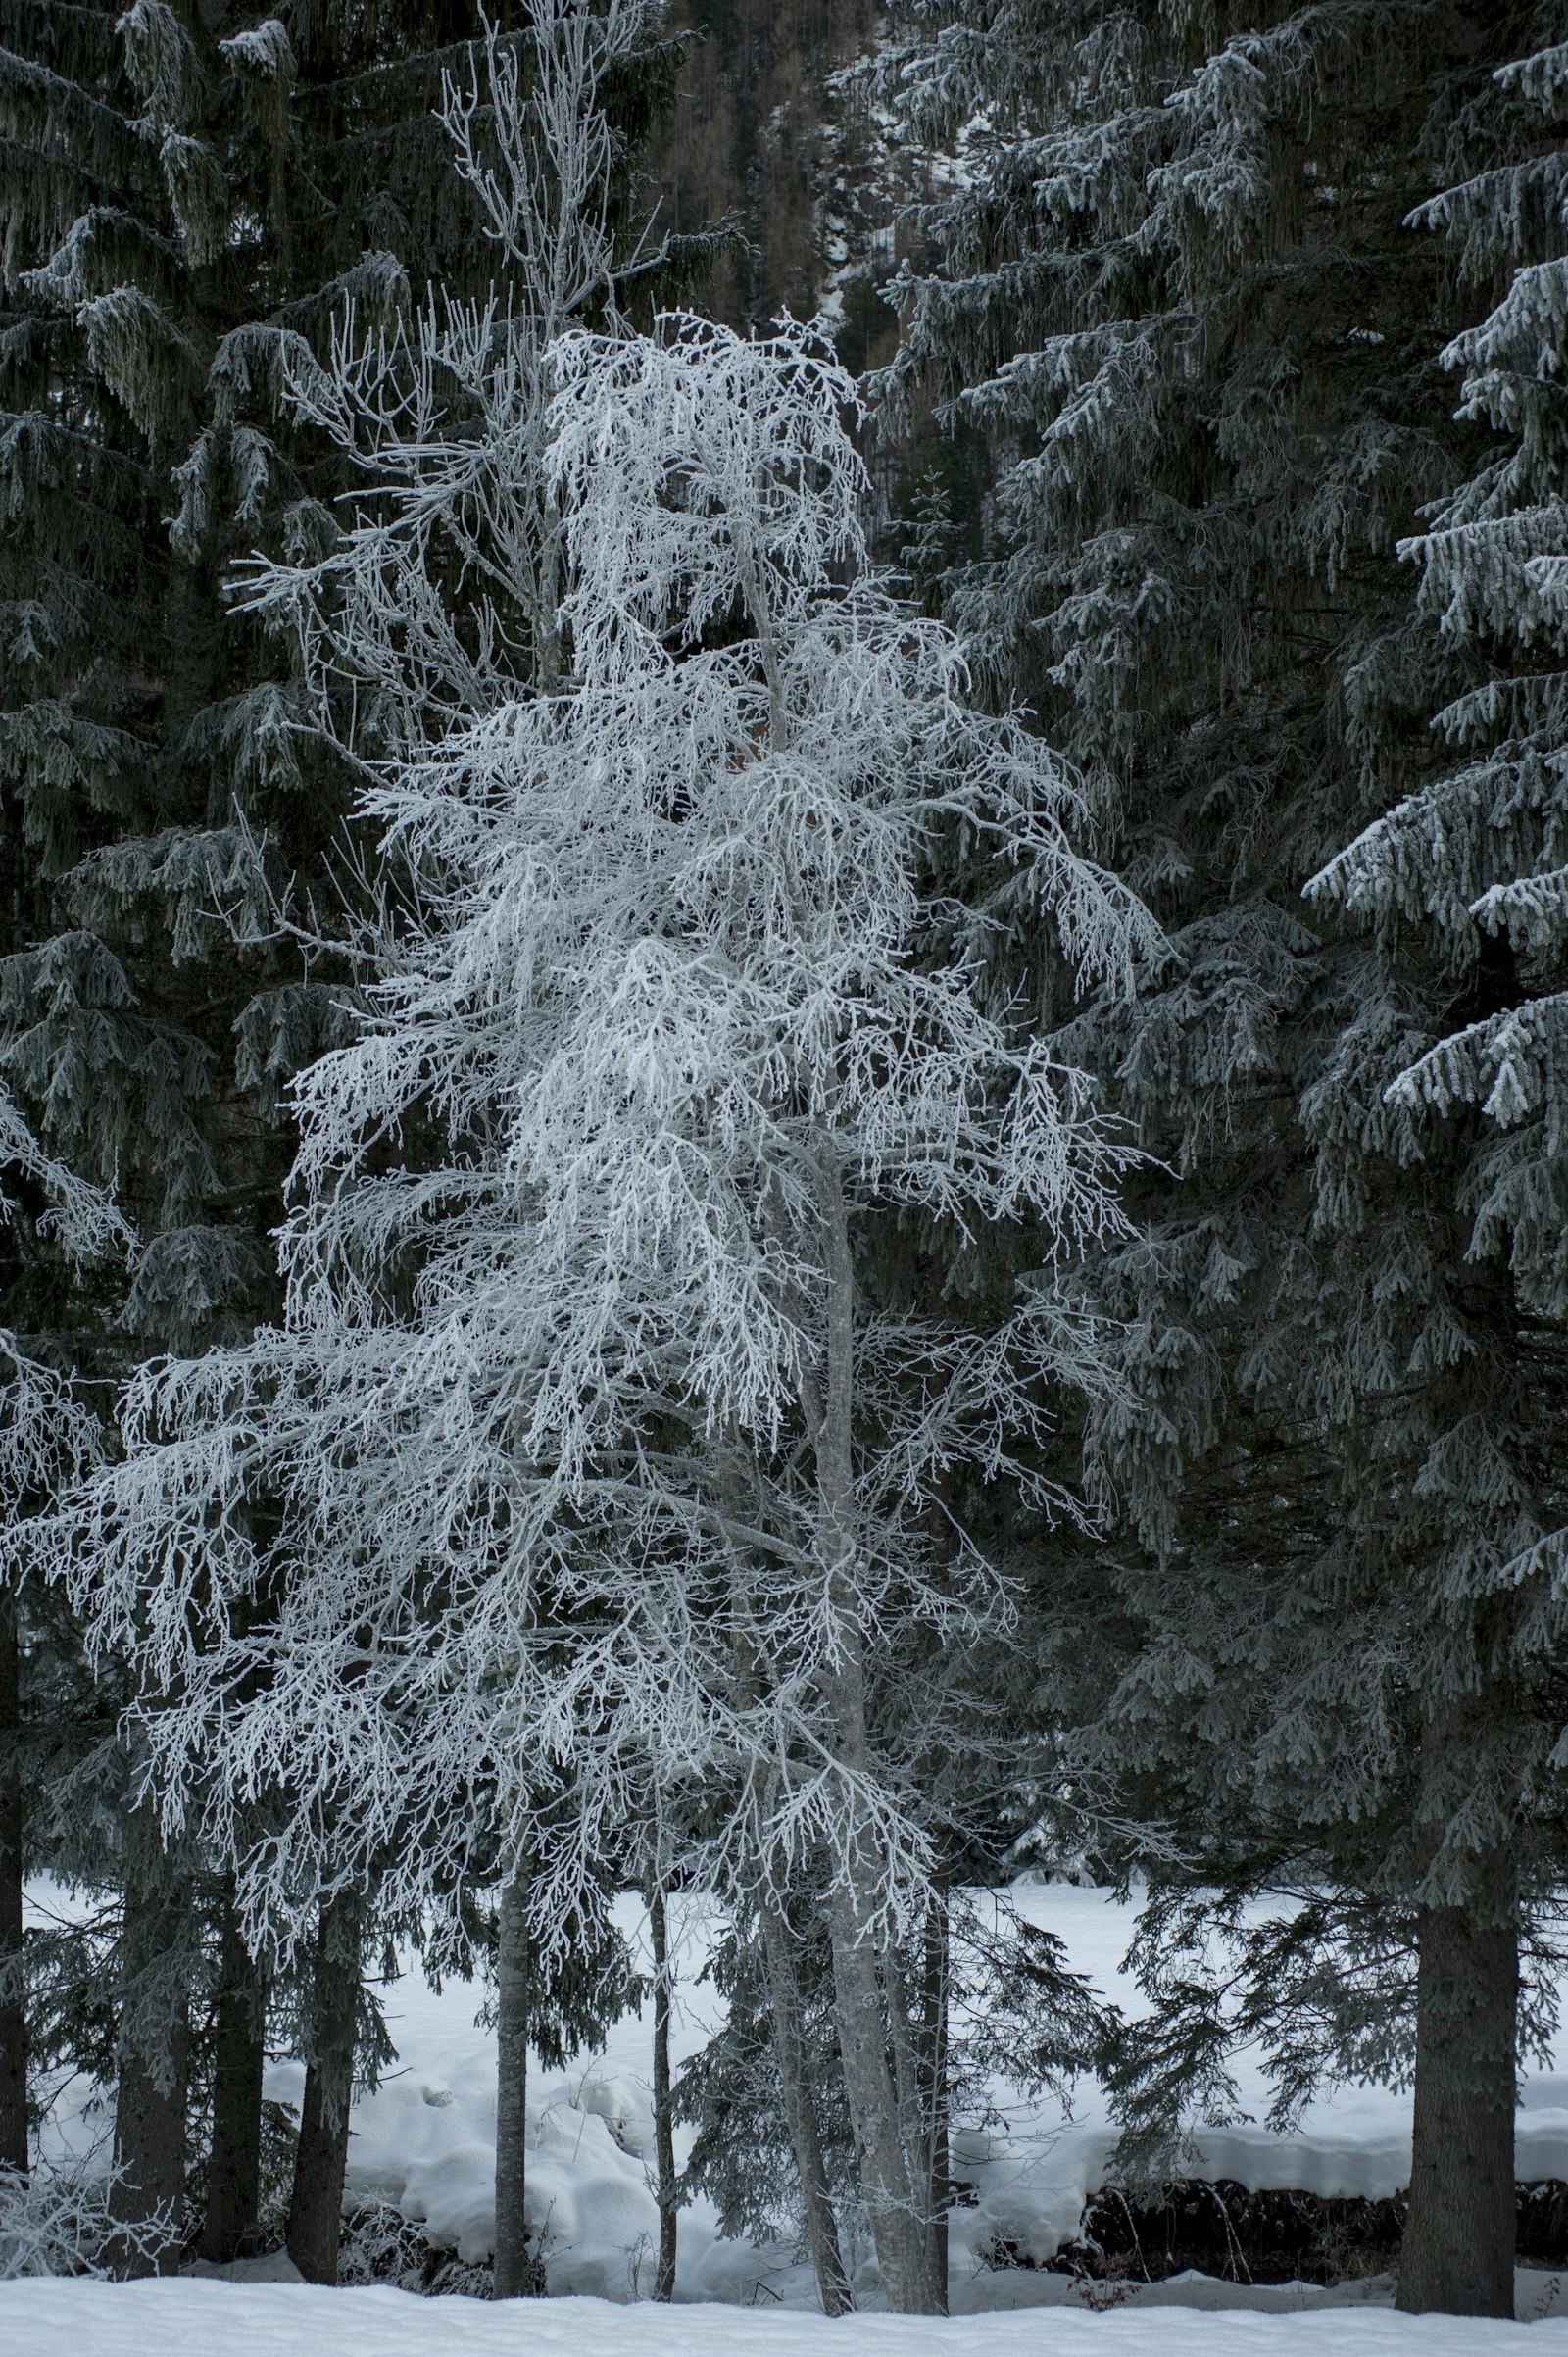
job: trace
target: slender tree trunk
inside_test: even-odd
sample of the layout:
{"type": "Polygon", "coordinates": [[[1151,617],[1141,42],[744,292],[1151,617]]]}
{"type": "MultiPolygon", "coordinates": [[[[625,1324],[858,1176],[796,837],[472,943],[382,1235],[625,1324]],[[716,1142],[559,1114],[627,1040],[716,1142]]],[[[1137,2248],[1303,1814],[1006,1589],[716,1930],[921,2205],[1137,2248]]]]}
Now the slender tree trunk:
{"type": "Polygon", "coordinates": [[[1423,1910],[1418,1929],[1417,2024],[1411,2188],[1398,2273],[1397,2306],[1403,2311],[1513,2317],[1516,2216],[1514,2154],[1518,1984],[1518,1938],[1511,1870],[1499,1859],[1493,1903],[1423,1910]]]}
{"type": "Polygon", "coordinates": [[[929,2312],[946,2313],[946,2280],[938,2278],[936,2254],[936,2215],[932,2199],[932,2115],[930,2109],[930,2077],[923,2045],[924,2014],[917,2023],[912,2007],[906,1959],[894,1949],[883,1955],[882,1979],[899,2117],[899,2133],[911,2193],[912,2214],[919,2232],[929,2312]]]}
{"type": "Polygon", "coordinates": [[[164,1877],[162,1845],[154,1820],[144,1806],[133,1812],[127,1833],[127,1865],[122,1955],[121,2018],[117,2043],[115,2156],[119,2172],[111,2198],[111,2215],[128,2230],[112,2247],[111,2264],[122,2277],[147,2276],[177,2263],[181,2245],[172,2238],[162,2250],[145,2247],[140,2234],[162,2217],[176,2231],[183,2212],[189,2071],[188,1996],[182,1964],[185,1925],[176,1919],[164,1877]]]}
{"type": "Polygon", "coordinates": [[[668,1966],[666,1896],[662,1881],[656,1876],[651,1880],[648,1900],[654,1965],[653,2095],[656,2168],[656,2199],[660,2217],[660,2241],[654,2299],[668,2302],[673,2300],[676,2271],[678,2199],[673,2144],[673,2111],[670,2059],[670,1986],[668,1966]]]}
{"type": "Polygon", "coordinates": [[[793,1958],[792,1934],[779,1906],[766,1895],[759,1905],[767,1978],[774,2052],[781,2079],[786,2119],[801,2185],[807,2237],[824,2314],[834,2317],[851,2311],[854,2303],[842,2256],[806,2059],[803,2018],[793,1958]]]}
{"type": "Polygon", "coordinates": [[[142,2248],[137,2233],[163,2216],[176,2228],[183,2204],[189,2052],[188,2022],[182,2013],[164,2030],[164,2051],[155,2064],[122,2040],[119,2056],[115,2134],[115,2157],[122,2171],[112,2193],[111,2215],[130,2231],[116,2239],[111,2263],[119,2276],[132,2278],[161,2273],[178,2263],[180,2245],[172,2238],[164,2249],[142,2248]]]}
{"type": "Polygon", "coordinates": [[[950,2175],[948,2061],[950,1948],[947,1870],[943,1861],[932,1897],[924,1957],[922,2033],[926,2133],[926,2172],[929,2184],[930,2250],[933,2294],[939,2313],[948,2313],[950,2175]]]}
{"type": "Polygon", "coordinates": [[[21,1671],[18,1605],[14,1588],[0,1588],[0,2169],[26,2174],[29,2162],[26,2098],[26,2013],[24,1972],[23,1871],[23,1785],[17,1746],[21,1730],[21,1671]]]}
{"type": "Polygon", "coordinates": [[[930,2313],[931,2292],[923,2225],[899,2130],[899,2103],[888,2052],[888,2030],[876,1950],[852,1894],[840,1892],[831,1913],[836,2023],[848,2106],[859,2163],[861,2185],[889,2309],[902,2314],[930,2313]]]}
{"type": "Polygon", "coordinates": [[[359,1903],[343,1896],[321,1910],[313,1964],[307,2071],[286,2236],[288,2254],[308,2282],[336,2283],[353,2082],[361,1963],[359,1903]]]}
{"type": "Polygon", "coordinates": [[[898,2007],[897,1958],[883,1954],[871,1928],[876,1901],[885,1898],[889,1865],[864,1824],[856,1794],[870,1772],[863,1664],[864,1637],[855,1581],[860,1550],[856,1516],[854,1448],[857,1297],[844,1190],[835,1142],[820,1114],[814,1125],[815,1174],[828,1280],[824,1385],[807,1403],[814,1449],[820,1542],[832,1571],[830,1593],[837,1625],[839,1663],[823,1687],[832,1717],[834,1749],[845,1776],[846,1809],[840,1876],[829,1913],[838,2034],[847,2100],[868,2215],[887,2302],[895,2313],[930,2313],[933,2304],[924,2191],[906,2141],[906,2121],[889,2055],[901,2029],[888,2012],[898,2007]]]}
{"type": "Polygon", "coordinates": [[[236,2259],[257,2228],[260,2202],[261,2113],[265,2053],[265,1990],[262,1973],[240,1935],[231,1889],[223,1900],[219,1979],[216,1997],[212,2141],[206,2210],[201,2248],[204,2259],[222,2264],[236,2259]]]}
{"type": "Polygon", "coordinates": [[[497,1979],[498,2068],[494,2293],[498,2299],[523,2296],[541,2291],[538,2264],[527,2247],[525,2132],[529,2016],[530,1947],[527,1916],[528,1881],[526,1865],[503,1889],[500,1899],[497,1979]]]}

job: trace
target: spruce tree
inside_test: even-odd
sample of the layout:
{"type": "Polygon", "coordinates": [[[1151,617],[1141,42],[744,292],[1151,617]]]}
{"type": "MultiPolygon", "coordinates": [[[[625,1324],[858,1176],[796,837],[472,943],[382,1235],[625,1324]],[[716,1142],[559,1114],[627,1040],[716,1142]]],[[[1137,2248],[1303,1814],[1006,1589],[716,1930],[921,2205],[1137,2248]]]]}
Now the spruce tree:
{"type": "MultiPolygon", "coordinates": [[[[1568,1563],[1563,1441],[1568,1419],[1568,1158],[1559,1059],[1567,1039],[1568,864],[1565,558],[1568,554],[1568,425],[1561,387],[1567,155],[1554,129],[1568,86],[1568,51],[1556,46],[1500,68],[1482,114],[1504,160],[1421,208],[1415,224],[1446,234],[1462,278],[1499,296],[1490,316],[1449,342],[1443,364],[1463,372],[1459,417],[1492,436],[1481,463],[1399,550],[1421,567],[1418,611],[1454,658],[1454,693],[1432,725],[1456,761],[1368,826],[1307,887],[1313,900],[1374,926],[1382,971],[1424,1011],[1406,1067],[1387,1085],[1386,1099],[1421,1131],[1443,1120],[1442,1150],[1429,1146],[1475,1288],[1496,1302],[1495,1351],[1505,1359],[1511,1446],[1487,1471],[1501,1513],[1486,1536],[1456,1527],[1445,1562],[1448,1621],[1480,1623],[1481,1657],[1454,1661],[1438,1728],[1446,1748],[1455,1718],[1469,1737],[1460,1759],[1434,1760],[1448,1809],[1468,1801],[1501,1745],[1512,1777],[1491,1800],[1494,1842],[1539,1873],[1539,1818],[1561,1820],[1562,1573],[1568,1563]],[[1504,1724],[1471,1734],[1478,1707],[1504,1724]]],[[[1464,2212],[1461,2174],[1485,2139],[1512,2139],[1499,2093],[1480,2085],[1464,2016],[1493,1998],[1499,2048],[1514,2035],[1508,1996],[1514,1928],[1501,1907],[1456,1877],[1448,1908],[1428,1910],[1420,1956],[1418,2032],[1435,2057],[1416,2092],[1439,2128],[1429,2146],[1418,2118],[1416,2168],[1440,2175],[1429,2193],[1416,2185],[1400,2281],[1403,2305],[1444,2305],[1454,2266],[1444,2241],[1464,2212]]]]}
{"type": "MultiPolygon", "coordinates": [[[[432,112],[445,71],[465,62],[479,17],[469,0],[334,9],[134,0],[132,7],[10,0],[0,14],[0,462],[7,525],[0,561],[0,769],[7,893],[0,959],[0,1060],[53,1151],[117,1190],[144,1238],[133,1283],[65,1299],[46,1239],[19,1232],[6,1273],[8,1316],[55,1332],[52,1356],[79,1379],[116,1373],[135,1350],[239,1339],[274,1300],[270,1249],[290,1151],[279,1099],[290,1074],[342,1031],[340,973],[304,959],[275,920],[288,887],[318,887],[347,798],[339,764],[313,745],[287,656],[228,610],[231,561],[257,547],[287,556],[330,540],[337,464],[294,430],[278,403],[286,355],[323,345],[345,301],[389,319],[429,276],[461,282],[476,234],[432,112]]],[[[234,1992],[220,1897],[193,1855],[174,1862],[130,1799],[140,1767],[100,1731],[134,1686],[123,1665],[90,1691],[70,1791],[99,1790],[73,1831],[36,1822],[31,1837],[88,1880],[124,1882],[120,2145],[132,2156],[141,2129],[169,2149],[146,2169],[171,2195],[184,2183],[180,2049],[192,2000],[254,2011],[258,1991],[234,1992]]],[[[32,1610],[24,1720],[61,1689],[32,1610]]],[[[253,2083],[255,2044],[232,2027],[220,2045],[253,2083]]],[[[248,2147],[251,2101],[217,2109],[248,2147]]]]}
{"type": "MultiPolygon", "coordinates": [[[[1494,159],[1499,100],[1490,71],[1519,48],[1527,11],[1388,5],[1187,8],[1065,4],[940,10],[890,74],[916,129],[934,140],[981,120],[969,184],[926,217],[940,265],[904,282],[907,339],[885,387],[895,406],[934,387],[951,422],[985,434],[997,468],[987,549],[947,580],[947,606],[991,676],[1033,697],[1050,730],[1100,781],[1121,866],[1164,920],[1173,954],[1127,1008],[1095,1006],[1065,1027],[1071,1053],[1098,1067],[1169,1171],[1140,1193],[1144,1237],[1102,1267],[1141,1405],[1097,1434],[1131,1528],[1058,1616],[1105,1672],[1093,1764],[1153,1820],[1176,1815],[1201,1883],[1304,1891],[1289,1942],[1258,1945],[1249,2026],[1272,2033],[1287,2111],[1324,2070],[1406,2069],[1414,2030],[1417,2136],[1405,2304],[1511,2312],[1513,2083],[1520,1910],[1552,1880],[1561,1837],[1549,1760],[1561,1709],[1547,1580],[1505,1578],[1554,1525],[1561,1399],[1555,1345],[1495,1261],[1475,1260],[1459,1174],[1471,1149],[1393,1084],[1431,1043],[1453,984],[1310,916],[1300,888],[1370,812],[1419,787],[1437,759],[1424,725],[1445,666],[1393,558],[1394,543],[1472,469],[1471,429],[1452,420],[1436,356],[1460,320],[1451,270],[1405,217],[1494,159]],[[1332,1984],[1341,2000],[1284,2009],[1332,1984]]],[[[1163,2064],[1222,2096],[1226,2025],[1154,1948],[1163,2064]]]]}

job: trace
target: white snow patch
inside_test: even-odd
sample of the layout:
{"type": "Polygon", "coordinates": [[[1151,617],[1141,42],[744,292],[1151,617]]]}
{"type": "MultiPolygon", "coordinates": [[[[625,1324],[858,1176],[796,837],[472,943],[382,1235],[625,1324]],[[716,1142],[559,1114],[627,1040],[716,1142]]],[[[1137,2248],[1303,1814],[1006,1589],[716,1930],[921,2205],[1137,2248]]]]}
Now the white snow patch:
{"type": "MultiPolygon", "coordinates": [[[[493,2238],[495,2037],[474,2027],[477,1991],[453,1982],[438,1996],[416,1971],[386,1992],[389,2027],[400,2055],[398,2073],[354,2110],[348,2197],[380,2194],[425,2225],[430,2240],[468,2259],[488,2258],[493,2238]]],[[[612,2031],[604,2050],[565,2073],[532,2073],[528,2116],[529,2215],[543,2241],[550,2290],[628,2300],[648,2291],[659,2226],[652,2194],[651,2020],[630,2015],[612,2031]]],[[[1074,2236],[1086,2197],[1102,2184],[1117,2133],[1102,2090],[1088,2078],[1074,2091],[1072,2112],[1000,2085],[991,2089],[996,2122],[956,2130],[955,2171],[972,2185],[974,2200],[952,2214],[953,2303],[989,2311],[1039,2300],[1043,2287],[1029,2269],[995,2270],[984,2256],[1001,2241],[1039,2264],[1074,2236]]],[[[1296,2187],[1329,2197],[1395,2195],[1409,2182],[1410,2096],[1382,2087],[1342,2089],[1309,2107],[1297,2134],[1278,2136],[1260,2126],[1271,2092],[1255,2053],[1236,2063],[1240,2104],[1251,2121],[1199,2133],[1191,2173],[1235,2179],[1251,2188],[1296,2187]]],[[[815,2306],[813,2280],[788,2249],[720,2241],[712,2205],[698,2200],[680,2214],[677,2297],[684,2302],[718,2301],[815,2306]]],[[[1118,1968],[1134,1931],[1135,1910],[1103,1891],[1065,1884],[1021,1883],[1008,1893],[1025,1918],[1063,1939],[1070,1964],[1132,2014],[1143,2009],[1136,1984],[1118,1968]]],[[[1525,2080],[1517,2148],[1520,2179],[1568,2178],[1568,2071],[1525,2080]]],[[[695,1910],[677,1928],[689,1975],[673,2008],[675,2065],[700,2048],[718,2022],[721,2001],[698,1983],[708,1920],[695,1910]]],[[[297,2102],[304,2074],[296,2064],[270,2073],[267,2091],[297,2102]]],[[[641,1947],[641,1910],[624,1901],[621,1928],[641,1947]]],[[[876,2297],[868,2252],[859,2270],[862,2295],[876,2297]]],[[[680,2164],[690,2151],[689,2132],[676,2136],[680,2164]]]]}
{"type": "MultiPolygon", "coordinates": [[[[480,1990],[457,1980],[435,1992],[416,1966],[382,1992],[398,2061],[376,2091],[353,2109],[347,2203],[383,2198],[422,2225],[430,2242],[471,2262],[489,2258],[494,2235],[495,2034],[475,2026],[480,1990]]],[[[530,2067],[527,2141],[529,2218],[544,2252],[550,2292],[626,2302],[649,2293],[659,2234],[652,2179],[651,2018],[630,2015],[612,2029],[603,2049],[563,2073],[530,2067]]],[[[952,2298],[955,2311],[991,2312],[1076,2300],[1068,2279],[986,2263],[998,2242],[1039,2265],[1074,2236],[1086,2197],[1103,2184],[1116,2132],[1102,2090],[1088,2078],[1074,2090],[1071,2111],[1000,2085],[990,2089],[995,2119],[955,2128],[954,2168],[974,2195],[951,2216],[952,2298]]],[[[1409,2182],[1410,2096],[1382,2087],[1341,2089],[1308,2107],[1296,2134],[1275,2136],[1261,2125],[1271,2092],[1255,2053],[1236,2063],[1239,2102],[1251,2119],[1198,2133],[1192,2174],[1235,2179],[1254,2189],[1298,2187],[1327,2197],[1389,2197],[1409,2182]]],[[[677,2298],[685,2306],[711,2301],[807,2311],[816,2306],[812,2276],[789,2248],[720,2240],[713,2205],[699,2199],[680,2213],[677,2298]]],[[[1070,1964],[1132,2014],[1142,2009],[1140,1991],[1118,1967],[1133,1933],[1135,1910],[1102,1891],[1066,1884],[1022,1883],[1008,1894],[1025,1917],[1063,1939],[1070,1964]]],[[[1517,2149],[1520,2180],[1568,2179],[1568,2037],[1556,2068],[1523,2080],[1517,2149]]],[[[718,2023],[722,2001],[697,1978],[711,1929],[711,1913],[694,1904],[671,1915],[683,1981],[672,2011],[675,2066],[700,2049],[718,2023]]],[[[99,2091],[78,2078],[61,2096],[47,2130],[49,2151],[80,2153],[106,2133],[110,2116],[99,2091]]],[[[297,2105],[304,2087],[300,2064],[270,2067],[266,2092],[297,2105]]],[[[854,2254],[859,2296],[879,2301],[869,2251],[854,2254]]],[[[1217,2285],[1209,2291],[1270,2308],[1278,2292],[1217,2285]]],[[[624,1900],[619,1919],[635,1948],[643,1948],[641,1908],[624,1900]]],[[[1537,2305],[1553,2277],[1525,2278],[1537,2305]]],[[[677,2163],[689,2157],[690,2131],[677,2131],[677,2163]]]]}
{"type": "MultiPolygon", "coordinates": [[[[127,2284],[53,2280],[0,2285],[0,2345],[44,2357],[310,2357],[328,2349],[344,2357],[625,2357],[630,2321],[623,2307],[591,2299],[495,2304],[457,2297],[429,2300],[382,2287],[339,2291],[286,2283],[236,2284],[187,2279],[127,2284]]],[[[634,2326],[641,2357],[843,2357],[852,2350],[869,2357],[1037,2357],[1049,2345],[1050,2357],[1568,2357],[1568,2320],[1524,2325],[1434,2316],[1405,2317],[1365,2305],[1327,2313],[1186,2312],[1166,2301],[1092,2315],[1066,2306],[1053,2314],[1047,2340],[1034,2314],[915,2320],[864,2315],[843,2320],[720,2307],[640,2308],[634,2326]]]]}

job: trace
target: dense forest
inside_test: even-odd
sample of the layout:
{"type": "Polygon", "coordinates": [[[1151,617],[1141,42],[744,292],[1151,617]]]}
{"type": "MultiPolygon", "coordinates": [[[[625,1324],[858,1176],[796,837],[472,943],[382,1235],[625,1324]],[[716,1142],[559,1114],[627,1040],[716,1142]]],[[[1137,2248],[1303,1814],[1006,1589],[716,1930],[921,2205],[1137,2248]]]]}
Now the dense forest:
{"type": "MultiPolygon", "coordinates": [[[[985,2087],[1102,2086],[1118,2131],[1071,2263],[1116,2293],[1107,2215],[1172,2217],[1251,2056],[1282,2135],[1339,2087],[1410,2090],[1409,2179],[1375,2221],[1402,2310],[1512,2318],[1517,2255],[1568,2263],[1568,2186],[1515,2166],[1521,2072],[1548,2063],[1559,2010],[1568,1848],[1568,12],[1470,0],[0,0],[0,2273],[137,2277],[285,2252],[308,2283],[372,2272],[345,2205],[353,2103],[396,2063],[395,1963],[469,1989],[496,2040],[494,2234],[459,2287],[510,2298],[551,2286],[529,2082],[649,2008],[654,2297],[676,2296],[683,2207],[799,2252],[821,2309],[941,2314],[985,2087]],[[1117,2006],[1005,1892],[1023,1873],[1117,1894],[1141,2002],[1117,2006]],[[672,1934],[702,1899],[722,2017],[699,2051],[671,2061],[672,1934]],[[67,2155],[52,2122],[87,2087],[97,2143],[67,2155]]],[[[1286,2183],[1272,2232],[1330,2281],[1317,2192],[1286,2183]]]]}

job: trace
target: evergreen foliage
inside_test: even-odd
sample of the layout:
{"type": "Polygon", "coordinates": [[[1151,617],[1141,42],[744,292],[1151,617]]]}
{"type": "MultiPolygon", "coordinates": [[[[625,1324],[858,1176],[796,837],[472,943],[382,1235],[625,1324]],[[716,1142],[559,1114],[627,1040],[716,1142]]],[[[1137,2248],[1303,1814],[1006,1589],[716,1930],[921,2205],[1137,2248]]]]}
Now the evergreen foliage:
{"type": "MultiPolygon", "coordinates": [[[[51,1155],[115,1191],[146,1241],[128,1287],[107,1270],[75,1289],[25,1187],[0,1277],[21,1341],[77,1383],[122,1369],[132,1350],[241,1338],[277,1301],[271,1249],[289,1150],[279,1100],[293,1071],[345,1033],[337,969],[278,928],[289,888],[318,896],[347,797],[334,758],[314,742],[287,654],[230,612],[229,568],[255,548],[293,553],[330,530],[335,456],[312,447],[282,403],[284,356],[324,344],[346,301],[389,319],[413,282],[464,283],[477,231],[434,112],[445,73],[470,65],[478,12],[466,0],[416,0],[414,6],[74,5],[10,0],[0,14],[0,791],[6,917],[0,948],[0,1065],[51,1155]]],[[[57,1938],[40,1950],[42,2045],[87,2056],[98,2034],[94,1977],[120,1978],[121,2077],[146,2061],[153,2097],[172,2104],[167,2167],[179,2190],[186,2044],[199,2080],[218,1967],[220,1883],[192,1851],[164,1858],[127,1818],[138,1767],[115,1741],[115,1712],[135,1694],[134,1650],[88,1679],[58,1602],[23,1587],[21,1719],[71,1728],[53,1761],[56,1809],[30,1811],[31,1853],[94,1886],[124,1886],[123,1938],[108,1957],[57,1938]]],[[[126,2264],[148,2255],[132,2232],[126,2264]]]]}
{"type": "MultiPolygon", "coordinates": [[[[1164,921],[1173,956],[1127,1005],[1097,1007],[1065,1027],[1068,1050],[1102,1072],[1170,1174],[1140,1187],[1141,1239],[1102,1266],[1103,1299],[1123,1316],[1138,1406],[1098,1431],[1140,1546],[1054,1599],[1079,1666],[1092,1629],[1106,1671],[1087,1762],[1149,1826],[1174,1818],[1200,1881],[1323,1896],[1294,1914],[1304,1980],[1269,1952],[1248,2027],[1272,2026],[1288,2103],[1323,2070],[1407,2069],[1417,2018],[1417,2196],[1439,2077],[1497,2132],[1444,2260],[1414,2221],[1403,2293],[1414,2304],[1510,2304],[1513,1981],[1519,1900],[1545,1897],[1560,1871],[1560,1622],[1550,1536],[1561,1519],[1561,1344],[1544,1292],[1504,1267],[1471,1135],[1435,1114],[1498,1007],[1495,956],[1477,955],[1464,877],[1419,875],[1418,824],[1395,820],[1330,870],[1317,894],[1352,899],[1375,863],[1388,916],[1459,912],[1459,967],[1393,923],[1364,943],[1311,918],[1300,890],[1372,810],[1441,811],[1460,799],[1424,726],[1450,666],[1392,557],[1435,500],[1424,604],[1487,631],[1479,553],[1456,603],[1456,530],[1504,491],[1495,467],[1477,478],[1476,420],[1514,400],[1494,377],[1456,425],[1437,359],[1456,325],[1454,273],[1410,214],[1452,224],[1473,261],[1546,224],[1561,159],[1492,170],[1531,77],[1492,74],[1528,41],[1532,12],[1383,5],[1196,8],[1067,4],[922,11],[887,77],[915,129],[934,140],[969,127],[970,180],[926,216],[941,266],[903,280],[907,338],[882,388],[896,413],[930,385],[996,454],[991,546],[946,581],[947,609],[992,678],[1033,696],[1051,731],[1102,784],[1123,869],[1164,921]]],[[[1210,2069],[1228,2035],[1199,1975],[1153,1963],[1172,2083],[1223,2102],[1210,2069]]],[[[1488,810],[1516,859],[1550,861],[1522,769],[1488,810]]],[[[1497,704],[1487,689],[1448,707],[1462,735],[1497,704]]]]}

